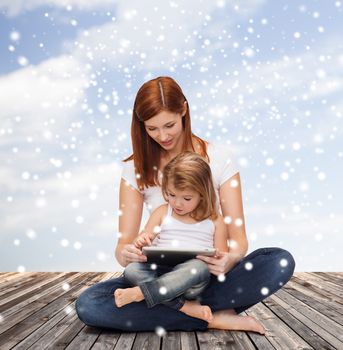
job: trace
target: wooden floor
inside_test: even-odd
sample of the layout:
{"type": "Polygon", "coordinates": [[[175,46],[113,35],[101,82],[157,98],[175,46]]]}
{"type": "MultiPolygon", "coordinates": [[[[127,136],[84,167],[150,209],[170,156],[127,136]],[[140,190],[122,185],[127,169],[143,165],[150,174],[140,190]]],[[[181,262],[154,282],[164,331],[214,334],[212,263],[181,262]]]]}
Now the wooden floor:
{"type": "Polygon", "coordinates": [[[343,349],[343,273],[297,273],[285,287],[274,295],[250,309],[247,313],[256,317],[263,323],[267,331],[265,336],[252,333],[223,331],[189,332],[168,332],[162,336],[154,332],[124,333],[105,331],[85,326],[77,317],[74,307],[75,300],[81,292],[96,282],[118,276],[118,273],[0,273],[0,349],[42,349],[46,348],[61,349],[131,349],[148,350],[161,349],[165,350],[220,349],[261,349],[265,350],[272,349],[343,349]]]}

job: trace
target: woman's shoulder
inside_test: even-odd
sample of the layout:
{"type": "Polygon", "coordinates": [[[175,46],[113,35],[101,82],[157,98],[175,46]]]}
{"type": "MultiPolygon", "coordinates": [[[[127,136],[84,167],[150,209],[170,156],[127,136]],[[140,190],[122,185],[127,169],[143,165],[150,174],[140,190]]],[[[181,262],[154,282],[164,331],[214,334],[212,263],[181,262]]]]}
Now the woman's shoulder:
{"type": "Polygon", "coordinates": [[[121,177],[129,184],[140,192],[137,182],[135,171],[134,164],[133,160],[122,161],[122,172],[121,177]]]}
{"type": "Polygon", "coordinates": [[[212,154],[213,155],[218,156],[220,155],[224,157],[230,155],[232,156],[233,152],[232,148],[228,145],[223,144],[219,143],[208,143],[207,146],[207,152],[210,158],[212,154]]]}
{"type": "Polygon", "coordinates": [[[232,149],[230,146],[222,144],[217,144],[209,143],[207,147],[207,153],[210,161],[210,165],[212,164],[211,163],[215,165],[222,165],[231,163],[235,164],[235,158],[234,153],[232,149]]]}
{"type": "Polygon", "coordinates": [[[231,147],[227,145],[221,144],[215,144],[209,143],[207,149],[209,159],[209,163],[212,171],[215,182],[221,185],[227,180],[234,175],[240,171],[237,164],[231,147]]]}

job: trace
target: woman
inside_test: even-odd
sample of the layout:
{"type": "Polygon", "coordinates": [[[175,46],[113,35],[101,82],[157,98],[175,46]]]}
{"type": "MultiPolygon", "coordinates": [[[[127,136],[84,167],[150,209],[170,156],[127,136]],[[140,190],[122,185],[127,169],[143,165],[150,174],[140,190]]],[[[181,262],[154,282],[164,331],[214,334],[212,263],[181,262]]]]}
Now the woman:
{"type": "Polygon", "coordinates": [[[295,264],[294,260],[290,253],[280,248],[264,248],[256,250],[245,257],[248,246],[245,229],[239,171],[226,148],[209,144],[192,133],[189,105],[180,87],[171,77],[158,77],[147,82],[139,89],[134,104],[131,131],[133,154],[125,160],[120,187],[120,211],[119,226],[120,236],[115,254],[120,264],[125,267],[131,262],[145,262],[146,258],[133,243],[139,232],[144,202],[151,211],[165,202],[160,188],[162,169],[174,157],[184,151],[196,152],[208,160],[211,168],[215,188],[219,197],[221,211],[227,224],[228,252],[220,252],[217,258],[201,256],[197,257],[207,263],[211,276],[211,281],[201,296],[201,304],[208,305],[213,311],[213,320],[209,322],[190,317],[178,311],[159,304],[149,310],[144,302],[130,304],[118,309],[114,302],[114,294],[116,290],[130,287],[123,278],[114,279],[94,285],[81,294],[76,303],[76,308],[79,318],[87,325],[127,331],[154,331],[158,326],[168,330],[204,330],[208,328],[227,329],[228,318],[233,314],[238,314],[280,289],[292,276],[295,264]]]}

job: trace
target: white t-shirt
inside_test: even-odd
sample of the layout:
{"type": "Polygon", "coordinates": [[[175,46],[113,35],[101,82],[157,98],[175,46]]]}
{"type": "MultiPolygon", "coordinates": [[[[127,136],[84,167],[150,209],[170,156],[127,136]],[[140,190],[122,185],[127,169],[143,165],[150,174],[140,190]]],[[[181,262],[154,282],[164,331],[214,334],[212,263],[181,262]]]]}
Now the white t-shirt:
{"type": "Polygon", "coordinates": [[[171,248],[169,247],[189,248],[193,249],[210,248],[214,248],[214,239],[215,225],[213,221],[208,218],[198,222],[192,223],[185,223],[177,219],[172,216],[173,211],[172,207],[168,205],[167,213],[160,226],[161,231],[158,236],[154,240],[152,244],[154,246],[171,248]]]}
{"type": "MultiPolygon", "coordinates": [[[[207,150],[210,162],[209,164],[212,172],[213,181],[217,196],[219,199],[219,190],[221,185],[223,184],[234,175],[239,172],[238,167],[227,146],[223,145],[217,145],[209,144],[207,150]]],[[[166,203],[163,197],[160,186],[154,186],[143,189],[145,190],[140,190],[137,184],[133,160],[123,162],[123,168],[121,177],[130,185],[141,193],[142,192],[144,201],[149,212],[151,212],[161,205],[166,203]]]]}

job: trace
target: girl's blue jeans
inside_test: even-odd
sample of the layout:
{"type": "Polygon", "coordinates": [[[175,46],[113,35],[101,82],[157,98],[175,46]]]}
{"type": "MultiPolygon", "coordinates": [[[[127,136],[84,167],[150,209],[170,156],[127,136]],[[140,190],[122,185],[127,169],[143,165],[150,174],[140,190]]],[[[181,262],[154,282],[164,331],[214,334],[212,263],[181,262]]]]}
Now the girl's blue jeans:
{"type": "MultiPolygon", "coordinates": [[[[291,278],[295,266],[295,262],[292,256],[288,251],[278,248],[261,248],[244,257],[234,268],[225,275],[225,281],[220,281],[213,274],[209,284],[201,295],[201,303],[210,307],[214,311],[228,309],[234,309],[238,314],[261,301],[281,288],[291,278]]],[[[126,288],[131,287],[124,278],[120,277],[93,285],[81,294],[76,302],[76,310],[81,321],[90,326],[115,329],[121,331],[153,331],[158,327],[162,327],[166,330],[181,330],[185,331],[200,330],[206,330],[208,322],[188,316],[181,312],[161,304],[148,308],[145,301],[137,303],[132,303],[120,308],[116,307],[113,294],[117,288],[126,288]]]]}
{"type": "Polygon", "coordinates": [[[131,263],[125,268],[124,277],[126,281],[133,286],[139,286],[144,296],[148,309],[158,304],[164,304],[174,309],[179,310],[184,304],[186,300],[195,299],[206,287],[210,280],[210,274],[206,263],[198,259],[191,259],[174,267],[144,263],[131,263]]]}

